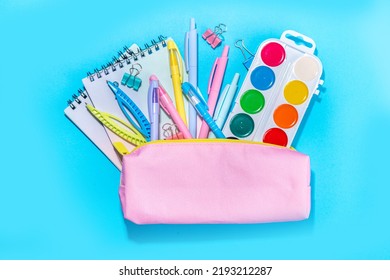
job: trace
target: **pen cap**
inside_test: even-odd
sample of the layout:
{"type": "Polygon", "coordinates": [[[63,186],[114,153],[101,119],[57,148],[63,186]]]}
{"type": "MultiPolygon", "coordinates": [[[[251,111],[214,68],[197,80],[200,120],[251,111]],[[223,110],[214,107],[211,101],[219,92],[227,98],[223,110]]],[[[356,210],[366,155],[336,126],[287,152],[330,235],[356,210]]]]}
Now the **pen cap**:
{"type": "Polygon", "coordinates": [[[196,93],[196,91],[192,84],[188,83],[190,82],[186,82],[182,84],[182,88],[183,94],[185,94],[190,102],[191,102],[191,104],[195,106],[197,104],[201,102],[198,97],[196,93]]]}
{"type": "Polygon", "coordinates": [[[226,45],[223,50],[223,51],[220,58],[219,56],[215,61],[209,78],[208,87],[208,92],[210,93],[211,88],[215,85],[217,85],[216,90],[217,91],[219,92],[222,82],[226,68],[226,66],[228,59],[228,55],[230,47],[226,45]]]}
{"type": "Polygon", "coordinates": [[[182,85],[183,94],[184,92],[187,96],[188,95],[191,88],[191,84],[187,82],[184,82],[182,85]]]}
{"type": "Polygon", "coordinates": [[[199,103],[203,105],[206,110],[208,110],[208,106],[206,102],[203,98],[201,93],[195,89],[195,88],[192,84],[188,82],[184,82],[182,85],[182,89],[183,93],[187,96],[189,100],[194,106],[199,103]]]}
{"type": "Polygon", "coordinates": [[[170,53],[169,58],[170,65],[178,65],[178,62],[176,54],[173,52],[176,52],[178,48],[177,49],[177,45],[172,41],[170,39],[167,43],[167,47],[169,52],[170,53]]]}
{"type": "Polygon", "coordinates": [[[171,105],[174,106],[170,97],[162,85],[159,82],[158,87],[159,103],[161,107],[168,116],[172,116],[171,115],[168,109],[169,105],[169,104],[173,104],[171,105]]]}
{"type": "Polygon", "coordinates": [[[221,57],[227,57],[229,52],[230,47],[227,45],[226,45],[223,50],[221,57]]]}
{"type": "Polygon", "coordinates": [[[182,85],[182,89],[183,93],[189,97],[190,98],[194,96],[201,102],[203,101],[199,98],[199,95],[197,91],[194,86],[190,83],[188,82],[184,82],[182,85]]]}
{"type": "Polygon", "coordinates": [[[187,73],[189,70],[189,32],[186,32],[185,35],[185,49],[184,58],[186,70],[187,73]]]}
{"type": "Polygon", "coordinates": [[[189,67],[196,67],[197,65],[197,56],[198,58],[197,51],[198,53],[197,46],[198,45],[197,38],[197,31],[196,27],[195,20],[194,18],[191,18],[190,23],[190,30],[188,33],[189,39],[188,37],[189,49],[190,47],[188,56],[189,67]]]}
{"type": "Polygon", "coordinates": [[[168,40],[167,42],[167,46],[169,53],[169,60],[171,75],[178,75],[181,77],[182,77],[183,71],[182,58],[180,54],[177,46],[175,42],[171,40],[168,40]],[[175,68],[178,67],[179,69],[175,68]]]}
{"type": "Polygon", "coordinates": [[[177,49],[177,46],[174,41],[170,40],[167,41],[167,46],[168,50],[172,50],[177,49]]]}

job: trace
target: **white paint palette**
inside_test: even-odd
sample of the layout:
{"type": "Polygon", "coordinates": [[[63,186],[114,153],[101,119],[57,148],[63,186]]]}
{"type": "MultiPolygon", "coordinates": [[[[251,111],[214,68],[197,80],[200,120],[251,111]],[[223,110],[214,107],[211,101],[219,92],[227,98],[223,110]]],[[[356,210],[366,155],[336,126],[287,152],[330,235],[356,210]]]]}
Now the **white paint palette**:
{"type": "Polygon", "coordinates": [[[223,131],[226,137],[231,138],[251,140],[283,146],[290,147],[293,140],[313,95],[319,93],[318,86],[324,82],[320,79],[323,71],[321,61],[314,55],[316,45],[312,39],[292,30],[286,30],[279,39],[268,39],[260,45],[240,90],[232,110],[227,119],[223,131]]]}

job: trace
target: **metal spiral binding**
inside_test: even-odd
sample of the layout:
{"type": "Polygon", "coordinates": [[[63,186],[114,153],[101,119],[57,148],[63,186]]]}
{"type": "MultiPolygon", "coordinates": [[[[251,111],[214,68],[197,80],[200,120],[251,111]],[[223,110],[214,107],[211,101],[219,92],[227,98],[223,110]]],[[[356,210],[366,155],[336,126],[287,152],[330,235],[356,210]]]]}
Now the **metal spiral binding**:
{"type": "Polygon", "coordinates": [[[102,65],[101,69],[102,69],[105,75],[108,75],[109,73],[108,68],[111,66],[110,63],[105,64],[107,65],[102,65]]]}
{"type": "Polygon", "coordinates": [[[67,101],[68,106],[73,110],[77,109],[76,108],[76,106],[74,104],[75,101],[77,104],[81,104],[83,102],[80,100],[80,96],[85,99],[87,98],[87,96],[85,92],[85,88],[81,89],[78,89],[78,96],[77,94],[73,94],[72,97],[73,100],[70,99],[68,100],[67,101]]]}
{"type": "Polygon", "coordinates": [[[130,60],[126,58],[128,57],[120,51],[118,53],[118,58],[114,56],[113,57],[114,65],[116,64],[120,67],[118,68],[123,68],[123,63],[119,58],[120,56],[123,60],[124,62],[125,60],[128,65],[130,62],[130,60]]]}
{"type": "Polygon", "coordinates": [[[130,59],[133,58],[135,62],[136,61],[138,60],[138,56],[137,55],[134,51],[130,49],[126,46],[125,45],[124,49],[127,54],[128,55],[124,54],[125,55],[127,60],[126,59],[127,64],[130,64],[130,59]]]}
{"type": "Polygon", "coordinates": [[[153,53],[152,52],[151,46],[148,45],[150,44],[145,43],[144,45],[145,47],[145,51],[146,49],[149,55],[153,53]]]}
{"type": "Polygon", "coordinates": [[[159,45],[161,42],[162,48],[166,47],[166,36],[160,35],[157,40],[153,39],[150,44],[146,43],[144,44],[144,48],[138,48],[136,52],[130,49],[126,46],[123,47],[123,52],[122,50],[118,51],[117,56],[113,56],[112,60],[99,68],[95,68],[92,72],[87,72],[87,76],[91,82],[94,82],[96,78],[99,79],[103,77],[103,75],[107,76],[112,72],[116,71],[118,67],[123,68],[125,63],[127,65],[131,64],[131,60],[136,61],[141,57],[142,58],[146,56],[146,53],[151,54],[155,51],[161,50],[159,45]]]}
{"type": "Polygon", "coordinates": [[[152,43],[153,47],[154,46],[156,51],[158,51],[160,49],[158,45],[158,41],[157,43],[153,38],[152,43]]]}
{"type": "Polygon", "coordinates": [[[75,94],[73,94],[72,97],[74,100],[74,102],[75,100],[77,104],[81,104],[81,101],[79,100],[77,95],[75,94]]]}
{"type": "Polygon", "coordinates": [[[145,57],[145,51],[142,50],[142,48],[138,48],[137,50],[137,54],[138,53],[142,56],[140,57],[145,57]]]}

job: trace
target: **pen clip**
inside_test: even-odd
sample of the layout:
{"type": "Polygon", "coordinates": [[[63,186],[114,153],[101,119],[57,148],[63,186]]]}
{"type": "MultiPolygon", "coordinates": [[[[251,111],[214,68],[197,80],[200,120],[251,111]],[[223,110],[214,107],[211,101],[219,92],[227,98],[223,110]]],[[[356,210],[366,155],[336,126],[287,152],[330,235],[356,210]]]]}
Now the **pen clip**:
{"type": "Polygon", "coordinates": [[[148,106],[149,118],[151,121],[152,117],[152,107],[154,91],[157,87],[158,90],[159,86],[158,81],[154,80],[152,80],[148,83],[150,83],[148,90],[148,106]]]}
{"type": "Polygon", "coordinates": [[[208,86],[208,93],[210,93],[210,91],[214,78],[214,77],[216,70],[216,69],[218,65],[219,59],[218,57],[215,61],[212,69],[211,72],[209,79],[208,86]]]}
{"type": "Polygon", "coordinates": [[[180,78],[180,82],[184,81],[183,80],[183,74],[184,76],[183,67],[183,60],[181,55],[176,46],[176,54],[178,58],[179,64],[180,78]]]}
{"type": "Polygon", "coordinates": [[[147,99],[148,110],[149,116],[150,121],[152,117],[151,118],[152,102],[153,87],[151,81],[149,81],[150,84],[149,85],[147,99]]]}
{"type": "Polygon", "coordinates": [[[161,84],[158,85],[159,95],[159,103],[164,112],[170,117],[172,116],[170,115],[169,111],[166,106],[165,99],[162,97],[164,94],[165,93],[167,97],[167,94],[165,90],[162,86],[161,84]]]}
{"type": "Polygon", "coordinates": [[[197,96],[202,103],[206,106],[206,107],[208,111],[207,99],[206,101],[205,97],[202,92],[201,92],[199,87],[198,86],[196,91],[198,95],[197,96]]]}
{"type": "Polygon", "coordinates": [[[189,70],[189,32],[186,32],[185,34],[185,38],[184,45],[185,43],[184,49],[185,47],[184,59],[186,68],[186,72],[190,71],[189,70]]]}
{"type": "Polygon", "coordinates": [[[207,110],[208,110],[208,106],[201,93],[199,90],[200,89],[195,89],[195,88],[191,83],[187,82],[187,83],[189,86],[191,90],[194,94],[195,96],[199,101],[205,108],[207,110]]]}
{"type": "Polygon", "coordinates": [[[178,49],[178,47],[174,41],[172,40],[170,41],[173,46],[171,49],[174,55],[176,55],[176,59],[178,62],[180,81],[182,84],[184,72],[183,71],[183,59],[178,49]]]}
{"type": "Polygon", "coordinates": [[[170,118],[171,114],[169,114],[169,111],[166,106],[164,98],[161,98],[162,92],[161,94],[162,90],[160,85],[158,88],[160,96],[159,95],[160,105],[161,107],[164,111],[170,118]]]}

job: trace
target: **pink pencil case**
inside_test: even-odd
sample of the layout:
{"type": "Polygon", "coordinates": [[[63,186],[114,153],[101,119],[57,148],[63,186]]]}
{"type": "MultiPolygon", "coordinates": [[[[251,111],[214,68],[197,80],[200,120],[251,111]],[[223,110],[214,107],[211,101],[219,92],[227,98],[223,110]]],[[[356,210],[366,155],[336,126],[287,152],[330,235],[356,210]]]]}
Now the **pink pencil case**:
{"type": "Polygon", "coordinates": [[[123,157],[123,164],[121,176],[120,193],[121,204],[125,218],[137,224],[181,224],[260,223],[302,220],[308,218],[310,211],[310,161],[308,156],[287,148],[246,141],[228,140],[174,140],[170,141],[155,141],[142,145],[123,157]]]}

